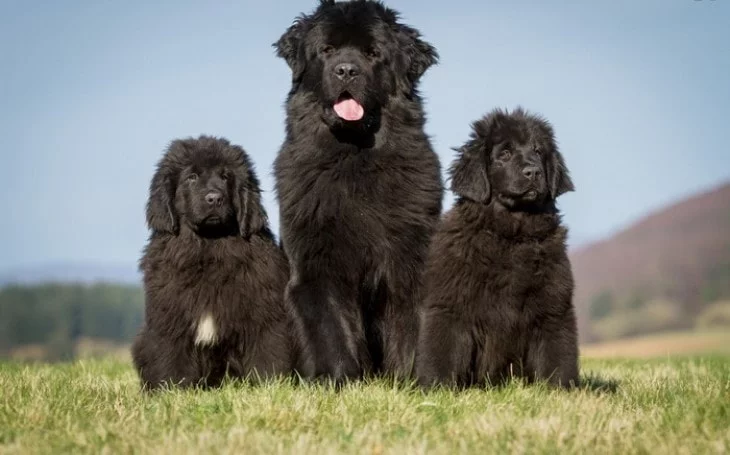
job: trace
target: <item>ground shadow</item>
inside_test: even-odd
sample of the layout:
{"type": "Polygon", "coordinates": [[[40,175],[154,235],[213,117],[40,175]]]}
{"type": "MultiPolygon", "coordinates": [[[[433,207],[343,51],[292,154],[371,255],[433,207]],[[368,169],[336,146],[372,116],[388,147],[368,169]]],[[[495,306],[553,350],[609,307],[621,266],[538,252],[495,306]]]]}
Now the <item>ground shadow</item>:
{"type": "Polygon", "coordinates": [[[590,373],[588,374],[584,374],[581,378],[579,389],[599,393],[603,393],[612,394],[617,392],[620,386],[620,381],[612,378],[606,378],[594,373],[590,373]]]}

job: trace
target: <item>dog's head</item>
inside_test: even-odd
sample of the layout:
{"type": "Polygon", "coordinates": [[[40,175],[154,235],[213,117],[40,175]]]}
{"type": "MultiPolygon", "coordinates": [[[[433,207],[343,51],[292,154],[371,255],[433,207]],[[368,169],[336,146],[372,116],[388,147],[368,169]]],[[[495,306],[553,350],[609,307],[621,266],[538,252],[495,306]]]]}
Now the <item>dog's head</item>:
{"type": "Polygon", "coordinates": [[[319,7],[312,14],[300,16],[274,45],[279,56],[285,59],[292,71],[294,91],[312,93],[319,101],[323,110],[322,119],[331,128],[370,129],[377,124],[381,108],[387,105],[390,97],[412,95],[422,74],[437,61],[438,55],[433,47],[421,39],[418,31],[398,22],[398,13],[375,1],[359,0],[336,3],[332,0],[321,0],[319,7]]]}
{"type": "Polygon", "coordinates": [[[459,197],[483,203],[493,200],[512,210],[529,209],[540,210],[550,205],[557,197],[566,192],[575,190],[562,156],[557,147],[552,127],[546,120],[517,107],[512,113],[496,109],[474,124],[470,140],[457,150],[458,156],[450,169],[452,191],[459,197]]]}
{"type": "Polygon", "coordinates": [[[267,218],[261,202],[259,183],[247,154],[241,147],[230,144],[227,140],[205,136],[195,139],[176,140],[171,143],[158,166],[151,183],[146,215],[149,228],[154,232],[177,234],[181,226],[185,225],[201,236],[216,236],[236,234],[247,237],[267,228],[267,218]]]}

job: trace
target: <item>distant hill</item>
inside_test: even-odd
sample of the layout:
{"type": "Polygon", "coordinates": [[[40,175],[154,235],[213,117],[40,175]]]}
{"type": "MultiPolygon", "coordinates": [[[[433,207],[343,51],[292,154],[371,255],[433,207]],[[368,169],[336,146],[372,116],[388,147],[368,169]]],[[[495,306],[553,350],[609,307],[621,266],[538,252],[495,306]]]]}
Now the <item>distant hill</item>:
{"type": "Polygon", "coordinates": [[[654,331],[689,327],[708,304],[730,296],[730,183],[669,206],[648,216],[610,238],[575,249],[570,254],[576,281],[575,301],[578,308],[580,333],[583,342],[654,331]]]}
{"type": "Polygon", "coordinates": [[[0,286],[11,284],[31,284],[51,282],[66,283],[76,282],[81,283],[87,283],[102,282],[128,284],[141,284],[141,274],[137,271],[137,264],[110,264],[80,263],[74,262],[72,263],[53,263],[36,266],[32,266],[4,271],[0,271],[0,286]]]}

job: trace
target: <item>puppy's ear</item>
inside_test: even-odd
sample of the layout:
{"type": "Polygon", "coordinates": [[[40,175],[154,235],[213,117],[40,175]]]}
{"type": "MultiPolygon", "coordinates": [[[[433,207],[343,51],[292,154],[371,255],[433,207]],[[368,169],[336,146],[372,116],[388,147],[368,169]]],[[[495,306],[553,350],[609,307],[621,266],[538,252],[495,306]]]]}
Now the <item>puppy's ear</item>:
{"type": "Polygon", "coordinates": [[[150,193],[146,208],[146,217],[147,223],[150,229],[156,232],[163,233],[177,234],[179,230],[179,218],[174,203],[175,199],[176,185],[174,173],[165,163],[160,163],[150,185],[150,193]]]}
{"type": "Polygon", "coordinates": [[[277,56],[284,59],[292,71],[292,81],[299,81],[306,67],[306,58],[302,49],[304,36],[305,36],[306,18],[301,16],[292,24],[273,46],[276,50],[277,56]]]}
{"type": "Polygon", "coordinates": [[[234,203],[240,235],[247,239],[253,234],[257,233],[264,229],[268,226],[268,218],[262,203],[258,180],[252,171],[246,172],[243,169],[236,174],[236,193],[234,199],[234,203]]]}
{"type": "Polygon", "coordinates": [[[487,163],[484,154],[486,144],[484,140],[480,138],[474,138],[458,149],[454,149],[458,152],[457,158],[452,164],[449,170],[451,181],[451,190],[460,197],[468,199],[476,202],[485,203],[489,201],[491,192],[487,174],[487,163]]]}
{"type": "Polygon", "coordinates": [[[565,164],[564,159],[557,146],[553,146],[553,151],[546,164],[546,176],[549,187],[551,197],[554,201],[559,196],[567,192],[575,191],[574,185],[570,177],[569,172],[565,164]]]}
{"type": "Polygon", "coordinates": [[[418,82],[427,69],[438,62],[439,56],[435,48],[429,43],[423,40],[419,32],[415,29],[405,25],[399,24],[397,28],[400,44],[403,48],[407,59],[407,75],[410,83],[414,85],[418,82]]]}

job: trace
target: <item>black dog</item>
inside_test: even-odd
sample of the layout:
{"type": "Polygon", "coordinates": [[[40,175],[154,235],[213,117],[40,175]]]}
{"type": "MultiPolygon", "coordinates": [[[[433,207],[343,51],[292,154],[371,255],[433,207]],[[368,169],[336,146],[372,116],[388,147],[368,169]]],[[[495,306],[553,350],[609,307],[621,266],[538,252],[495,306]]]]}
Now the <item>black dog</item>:
{"type": "Polygon", "coordinates": [[[423,129],[425,120],[417,85],[422,74],[438,59],[435,49],[420,39],[418,31],[397,22],[397,13],[374,1],[339,2],[324,0],[313,14],[301,16],[275,44],[279,56],[285,58],[293,73],[293,85],[287,101],[287,135],[275,163],[276,190],[280,204],[282,241],[293,269],[286,296],[296,310],[306,355],[298,369],[303,376],[341,380],[381,371],[404,377],[412,372],[417,336],[416,304],[419,299],[419,285],[429,241],[441,210],[443,190],[439,162],[423,129]]]}
{"type": "Polygon", "coordinates": [[[567,234],[555,205],[556,197],[574,188],[548,122],[519,108],[511,113],[496,110],[474,124],[471,139],[459,151],[459,155],[450,170],[452,189],[458,197],[455,207],[446,214],[431,245],[426,275],[427,288],[421,323],[417,369],[418,381],[425,386],[441,383],[464,386],[485,381],[500,382],[512,374],[567,387],[578,383],[577,331],[572,296],[574,285],[565,243],[567,234]]]}
{"type": "Polygon", "coordinates": [[[222,139],[202,136],[198,139],[176,140],[171,144],[159,164],[151,183],[147,212],[147,222],[152,234],[141,261],[146,298],[145,324],[133,345],[133,359],[145,389],[153,389],[169,383],[185,386],[214,386],[219,384],[227,372],[234,376],[266,376],[289,372],[292,366],[291,315],[284,309],[283,294],[288,277],[288,264],[282,250],[275,244],[261,200],[258,180],[245,150],[222,139]]]}

